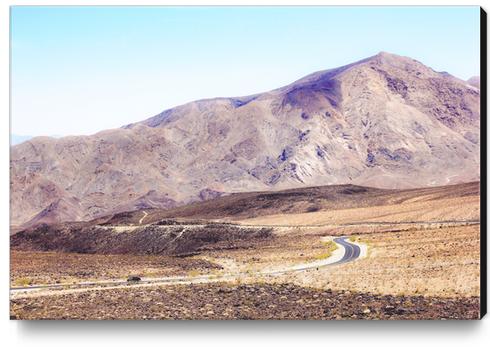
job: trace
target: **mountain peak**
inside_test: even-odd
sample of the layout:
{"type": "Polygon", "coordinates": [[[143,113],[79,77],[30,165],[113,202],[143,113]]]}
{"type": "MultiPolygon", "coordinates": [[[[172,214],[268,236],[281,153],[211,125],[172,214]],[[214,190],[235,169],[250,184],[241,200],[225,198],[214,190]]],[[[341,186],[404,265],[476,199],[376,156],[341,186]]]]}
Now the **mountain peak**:
{"type": "Polygon", "coordinates": [[[375,56],[375,57],[386,58],[398,58],[402,57],[402,56],[392,53],[384,51],[379,51],[375,56]]]}
{"type": "Polygon", "coordinates": [[[404,64],[402,65],[411,64],[416,64],[426,67],[423,64],[409,57],[383,51],[380,51],[379,53],[371,57],[364,60],[365,61],[377,61],[375,62],[382,63],[392,65],[399,65],[404,64]]]}

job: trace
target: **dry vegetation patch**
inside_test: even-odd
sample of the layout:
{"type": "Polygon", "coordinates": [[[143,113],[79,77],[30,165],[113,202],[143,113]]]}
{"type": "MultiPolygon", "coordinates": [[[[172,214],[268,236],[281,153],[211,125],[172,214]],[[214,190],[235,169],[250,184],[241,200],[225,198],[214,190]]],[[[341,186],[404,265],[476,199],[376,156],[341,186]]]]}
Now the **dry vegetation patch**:
{"type": "Polygon", "coordinates": [[[69,283],[82,281],[126,278],[130,275],[136,275],[144,277],[159,277],[179,275],[185,275],[191,270],[207,273],[221,269],[220,265],[207,260],[190,257],[185,258],[149,255],[103,255],[49,252],[37,252],[11,251],[11,272],[10,277],[12,286],[25,286],[35,284],[69,283]]]}

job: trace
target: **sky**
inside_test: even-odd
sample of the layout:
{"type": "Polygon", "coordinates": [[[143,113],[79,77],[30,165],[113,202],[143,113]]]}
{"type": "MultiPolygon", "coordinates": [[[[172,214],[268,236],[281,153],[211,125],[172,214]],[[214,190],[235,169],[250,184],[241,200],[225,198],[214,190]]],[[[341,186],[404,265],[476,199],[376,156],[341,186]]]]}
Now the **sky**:
{"type": "Polygon", "coordinates": [[[479,7],[190,7],[41,7],[13,6],[11,12],[11,132],[18,135],[76,135],[89,134],[146,119],[166,109],[198,99],[225,96],[242,96],[270,90],[286,85],[312,72],[345,65],[384,51],[414,58],[438,71],[445,71],[465,80],[479,73],[479,7]]]}

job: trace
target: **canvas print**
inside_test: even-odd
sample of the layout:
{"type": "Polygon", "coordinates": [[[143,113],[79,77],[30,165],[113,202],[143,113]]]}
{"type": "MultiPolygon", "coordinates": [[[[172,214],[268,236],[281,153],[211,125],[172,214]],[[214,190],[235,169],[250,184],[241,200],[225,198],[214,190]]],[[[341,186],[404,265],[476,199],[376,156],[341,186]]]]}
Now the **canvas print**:
{"type": "Polygon", "coordinates": [[[16,6],[11,8],[10,287],[10,319],[137,320],[360,320],[479,319],[485,313],[481,261],[485,251],[481,227],[481,158],[484,77],[479,78],[486,47],[480,45],[480,30],[486,29],[486,14],[478,7],[99,7],[16,6]]]}

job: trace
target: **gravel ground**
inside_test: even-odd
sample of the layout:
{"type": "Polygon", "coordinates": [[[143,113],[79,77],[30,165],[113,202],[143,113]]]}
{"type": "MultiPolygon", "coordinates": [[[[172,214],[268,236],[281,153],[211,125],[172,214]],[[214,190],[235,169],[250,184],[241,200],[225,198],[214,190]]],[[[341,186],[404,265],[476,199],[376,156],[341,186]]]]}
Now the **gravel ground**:
{"type": "Polygon", "coordinates": [[[457,299],[415,296],[396,297],[338,291],[310,289],[289,284],[272,285],[268,284],[233,285],[219,284],[201,284],[199,285],[152,287],[150,288],[130,288],[100,291],[94,291],[65,295],[59,295],[11,300],[11,319],[18,319],[196,319],[326,319],[462,319],[479,319],[479,297],[474,297],[457,299]]]}

